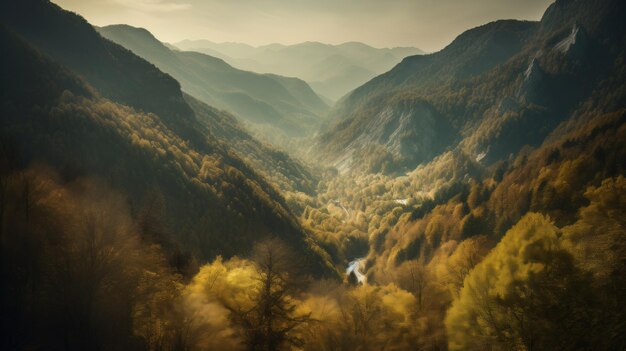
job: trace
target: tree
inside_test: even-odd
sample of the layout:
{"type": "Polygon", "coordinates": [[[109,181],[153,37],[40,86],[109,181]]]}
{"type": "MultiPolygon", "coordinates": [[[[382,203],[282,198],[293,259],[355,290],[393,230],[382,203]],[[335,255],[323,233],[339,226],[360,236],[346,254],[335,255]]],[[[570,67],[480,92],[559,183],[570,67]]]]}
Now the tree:
{"type": "Polygon", "coordinates": [[[453,296],[458,297],[458,293],[462,289],[464,280],[465,278],[470,272],[483,258],[489,251],[490,245],[487,236],[477,236],[465,240],[458,245],[450,257],[447,259],[446,264],[447,282],[450,287],[453,296]]]}
{"type": "Polygon", "coordinates": [[[0,258],[3,267],[11,268],[0,270],[3,285],[0,289],[0,330],[3,336],[0,345],[1,349],[29,349],[35,347],[47,349],[141,349],[144,345],[151,345],[147,330],[155,325],[159,313],[141,315],[141,306],[151,305],[160,289],[169,299],[176,295],[177,277],[170,274],[159,247],[142,245],[137,228],[123,197],[100,182],[89,178],[75,180],[70,183],[61,182],[56,174],[43,167],[34,167],[15,173],[8,178],[5,229],[1,236],[0,258]]]}
{"type": "Polygon", "coordinates": [[[450,350],[544,350],[557,349],[564,350],[589,349],[592,345],[587,323],[594,318],[594,307],[588,276],[578,269],[572,256],[563,246],[558,228],[542,215],[530,213],[507,232],[503,239],[467,277],[458,299],[453,302],[446,319],[450,350]]]}
{"type": "Polygon", "coordinates": [[[302,324],[310,321],[310,314],[296,314],[296,304],[292,297],[296,290],[294,265],[296,261],[292,257],[288,248],[282,243],[276,240],[269,240],[259,244],[255,247],[253,256],[256,273],[255,279],[258,283],[251,295],[252,307],[247,309],[240,306],[224,305],[232,312],[233,322],[243,330],[245,344],[249,350],[274,350],[285,349],[291,346],[302,346],[302,340],[294,334],[294,329],[302,324]]]}
{"type": "Polygon", "coordinates": [[[415,297],[410,293],[399,288],[393,284],[384,286],[368,285],[350,286],[344,285],[335,287],[325,284],[322,288],[312,292],[301,304],[301,309],[311,313],[316,322],[303,331],[306,341],[305,350],[395,350],[416,349],[415,321],[411,318],[416,305],[415,297]]]}
{"type": "Polygon", "coordinates": [[[433,280],[429,272],[422,261],[413,260],[405,262],[399,270],[397,280],[400,287],[412,293],[416,297],[418,311],[422,311],[424,307],[425,297],[429,282],[433,280]]]}

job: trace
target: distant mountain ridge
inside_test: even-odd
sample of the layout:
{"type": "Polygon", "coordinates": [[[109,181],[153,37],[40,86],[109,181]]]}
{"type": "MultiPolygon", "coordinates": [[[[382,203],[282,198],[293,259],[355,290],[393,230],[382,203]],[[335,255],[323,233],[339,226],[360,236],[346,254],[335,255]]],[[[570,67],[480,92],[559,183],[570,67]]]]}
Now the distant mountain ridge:
{"type": "Polygon", "coordinates": [[[265,74],[259,74],[240,70],[231,66],[222,60],[202,53],[171,50],[158,40],[147,30],[126,25],[112,25],[97,29],[101,35],[127,48],[176,78],[181,84],[183,90],[210,105],[233,112],[242,121],[246,122],[253,127],[261,128],[266,139],[275,142],[277,132],[296,138],[308,136],[315,132],[328,108],[325,102],[321,100],[305,82],[297,79],[265,74]]]}
{"type": "Polygon", "coordinates": [[[256,47],[239,43],[217,43],[206,40],[185,40],[172,44],[181,49],[201,52],[218,57],[239,68],[264,73],[275,73],[280,75],[297,77],[306,81],[318,92],[322,95],[336,101],[350,91],[377,75],[390,69],[406,56],[424,54],[422,50],[413,47],[377,48],[358,42],[349,42],[337,45],[326,44],[317,42],[306,42],[292,45],[272,44],[256,47]]]}

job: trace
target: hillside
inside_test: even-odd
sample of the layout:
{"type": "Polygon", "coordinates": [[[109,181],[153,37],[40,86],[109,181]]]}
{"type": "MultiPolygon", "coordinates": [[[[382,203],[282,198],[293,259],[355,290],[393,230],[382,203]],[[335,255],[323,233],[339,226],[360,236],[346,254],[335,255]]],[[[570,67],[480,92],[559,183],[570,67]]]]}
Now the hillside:
{"type": "Polygon", "coordinates": [[[626,342],[619,331],[626,320],[621,296],[624,291],[626,184],[626,67],[626,26],[619,15],[625,11],[624,2],[579,0],[554,2],[539,23],[509,21],[492,23],[466,32],[440,53],[410,59],[355,91],[334,110],[337,121],[320,140],[321,162],[329,160],[346,173],[322,181],[317,197],[311,201],[301,217],[333,257],[356,259],[369,285],[397,284],[417,298],[417,349],[483,350],[488,349],[579,349],[587,347],[604,350],[623,348],[626,342]],[[412,161],[415,150],[400,160],[373,151],[395,153],[394,136],[380,140],[381,123],[396,127],[419,106],[422,111],[411,115],[424,124],[438,117],[448,123],[439,128],[419,128],[420,136],[407,139],[414,145],[431,138],[423,147],[431,147],[440,130],[454,132],[446,147],[431,153],[432,160],[412,161]],[[367,151],[346,162],[344,146],[362,146],[367,151]],[[458,46],[465,59],[443,53],[458,46]],[[493,51],[502,54],[485,66],[474,61],[488,62],[493,51]],[[485,46],[493,38],[512,38],[485,46]],[[607,317],[590,323],[596,313],[607,317]],[[323,148],[330,143],[338,147],[332,151],[323,148]],[[423,105],[434,111],[426,115],[423,105]]]}
{"type": "MultiPolygon", "coordinates": [[[[381,171],[388,172],[409,170],[422,163],[427,162],[458,141],[459,135],[464,132],[464,119],[462,114],[469,111],[461,108],[449,111],[439,108],[450,93],[446,89],[463,89],[462,82],[469,82],[475,77],[505,62],[521,50],[522,45],[538,26],[535,22],[499,21],[466,32],[441,51],[430,55],[408,57],[390,71],[377,77],[354,91],[337,104],[330,115],[335,119],[319,137],[313,153],[321,159],[330,159],[334,165],[344,171],[356,168],[367,171],[381,171]],[[376,133],[369,133],[374,124],[376,133]]],[[[451,101],[444,106],[449,110],[460,102],[451,101]]]]}
{"type": "MultiPolygon", "coordinates": [[[[384,350],[449,351],[626,350],[626,34],[626,3],[622,0],[556,0],[538,21],[500,20],[466,30],[438,53],[411,56],[413,48],[375,49],[361,43],[250,46],[236,43],[185,42],[207,48],[189,52],[158,41],[148,30],[122,25],[100,28],[46,0],[0,1],[0,350],[92,350],[365,351],[384,350]],[[306,81],[272,73],[253,73],[234,68],[231,59],[254,65],[266,62],[287,71],[309,74],[337,93],[367,75],[386,71],[347,93],[330,111],[306,81]]],[[[231,36],[252,23],[243,8],[270,18],[322,10],[341,20],[337,35],[348,36],[355,19],[395,24],[403,31],[416,24],[414,14],[381,2],[302,3],[228,2],[217,3],[150,1],[106,3],[85,1],[73,8],[98,22],[104,17],[149,25],[155,32],[211,29],[231,36]]],[[[418,7],[433,14],[439,32],[447,21],[475,20],[462,4],[432,2],[418,7]]],[[[483,14],[502,11],[527,19],[520,10],[545,9],[544,5],[501,0],[469,5],[483,14]]],[[[288,22],[276,21],[275,28],[259,28],[249,39],[267,30],[296,30],[288,22]]],[[[402,39],[391,30],[379,34],[391,42],[402,39]]],[[[323,21],[315,30],[333,28],[323,21]]]]}
{"type": "Polygon", "coordinates": [[[253,169],[281,191],[283,195],[300,192],[314,195],[319,176],[313,172],[309,166],[290,157],[287,153],[277,150],[271,146],[259,141],[248,133],[240,124],[235,117],[226,112],[207,105],[189,95],[185,94],[185,99],[194,112],[199,121],[207,126],[211,134],[224,146],[233,150],[253,169]]]}
{"type": "MultiPolygon", "coordinates": [[[[578,210],[585,202],[583,194],[588,187],[599,186],[602,180],[623,175],[623,132],[626,77],[623,62],[626,52],[626,27],[616,14],[625,9],[619,1],[581,1],[559,1],[552,5],[539,23],[495,22],[466,32],[440,53],[407,59],[393,70],[358,89],[333,111],[338,119],[319,140],[320,159],[331,160],[345,175],[323,182],[325,189],[318,196],[320,208],[331,207],[323,202],[340,203],[348,214],[343,224],[335,224],[335,230],[352,239],[352,257],[362,256],[369,247],[369,264],[382,272],[407,260],[429,258],[449,240],[461,241],[479,234],[491,236],[496,241],[528,211],[538,211],[550,215],[560,226],[571,224],[578,210]],[[509,36],[513,35],[523,38],[521,47],[509,39],[506,47],[520,47],[509,52],[508,59],[481,72],[474,70],[467,78],[466,62],[459,59],[450,68],[444,65],[452,56],[446,52],[464,46],[470,62],[480,53],[487,38],[509,36]],[[417,75],[402,81],[399,69],[405,70],[404,76],[411,77],[411,68],[423,74],[425,60],[434,71],[449,74],[417,75]],[[398,159],[400,142],[421,146],[398,159]],[[430,159],[414,160],[424,150],[430,151],[430,159]],[[429,149],[442,140],[447,141],[437,150],[429,149]],[[401,138],[404,129],[414,137],[401,138]],[[475,38],[481,38],[476,45],[469,45],[475,38]],[[393,133],[382,134],[391,125],[393,133]],[[437,63],[435,57],[442,57],[443,63],[437,63]],[[355,113],[341,113],[355,108],[355,113]],[[595,13],[586,18],[582,13],[595,13]],[[520,28],[526,35],[518,36],[520,28]],[[423,122],[422,128],[412,127],[423,122]],[[365,151],[357,154],[358,147],[365,151]]],[[[327,216],[310,207],[304,214],[307,222],[326,232],[337,214],[327,216]]],[[[340,246],[348,243],[335,236],[333,242],[340,246]]]]}
{"type": "MultiPolygon", "coordinates": [[[[172,238],[199,260],[211,259],[217,255],[228,256],[249,252],[255,241],[268,237],[280,237],[303,255],[312,274],[330,273],[314,241],[300,227],[278,191],[210,133],[208,126],[200,122],[185,100],[176,81],[132,53],[100,37],[86,21],[48,2],[34,0],[21,2],[19,6],[3,6],[1,20],[10,28],[2,30],[2,51],[7,53],[2,60],[3,87],[2,92],[3,139],[16,150],[19,160],[13,167],[24,167],[34,163],[44,163],[57,170],[69,181],[84,176],[98,177],[127,196],[130,206],[138,213],[148,211],[160,235],[172,238]],[[70,46],[61,38],[74,38],[70,46]],[[155,84],[140,90],[146,82],[155,84]],[[24,41],[10,29],[24,36],[24,41]]],[[[283,167],[291,161],[283,155],[277,157],[283,167]]]]}
{"type": "Polygon", "coordinates": [[[310,135],[316,131],[328,107],[305,82],[294,78],[288,78],[275,75],[264,75],[236,69],[220,59],[196,52],[174,51],[169,49],[146,30],[125,25],[115,25],[96,29],[100,34],[132,51],[153,64],[179,81],[184,91],[208,104],[231,112],[253,129],[262,131],[262,137],[271,142],[276,142],[275,134],[279,133],[291,138],[302,138],[310,135]]]}
{"type": "Polygon", "coordinates": [[[84,19],[45,1],[22,1],[18,3],[2,2],[0,20],[17,32],[39,49],[85,78],[101,92],[103,96],[138,109],[159,114],[169,126],[190,137],[195,134],[190,125],[193,119],[193,113],[183,101],[178,82],[160,71],[151,64],[134,55],[130,55],[127,50],[101,38],[84,19]]]}
{"type": "MultiPolygon", "coordinates": [[[[393,69],[360,87],[340,102],[330,114],[334,120],[320,136],[312,152],[314,158],[328,160],[343,170],[356,169],[370,171],[403,172],[429,161],[444,150],[460,147],[473,157],[489,164],[504,159],[526,145],[537,146],[557,124],[573,113],[580,102],[590,97],[604,76],[615,67],[615,53],[609,54],[620,39],[609,37],[620,31],[607,13],[604,4],[597,5],[598,17],[608,17],[606,22],[582,18],[577,14],[562,23],[554,24],[549,11],[541,22],[497,21],[465,32],[440,52],[429,55],[409,57],[393,69]],[[425,124],[432,120],[431,115],[437,116],[438,124],[452,128],[424,128],[413,138],[401,138],[404,132],[411,134],[411,127],[402,127],[403,119],[425,124]],[[381,138],[373,138],[364,126],[382,122],[384,127],[395,132],[381,138]],[[437,150],[419,144],[423,139],[435,138],[442,141],[437,150]],[[602,38],[606,36],[617,42],[610,44],[591,39],[593,35],[602,38]],[[432,114],[424,114],[420,107],[426,105],[432,110],[432,114]],[[365,150],[365,146],[379,150],[373,154],[365,150]],[[379,159],[386,159],[389,164],[383,166],[379,159]],[[362,165],[375,165],[368,169],[362,165]]],[[[558,1],[551,9],[557,9],[564,5],[558,1]]]]}
{"type": "Polygon", "coordinates": [[[257,47],[236,43],[216,43],[206,40],[187,40],[173,44],[184,50],[196,51],[219,57],[236,67],[263,73],[269,72],[286,76],[297,77],[306,81],[320,94],[332,100],[336,101],[349,92],[377,75],[390,69],[405,57],[411,55],[423,54],[424,52],[416,48],[374,48],[363,43],[351,42],[338,45],[333,45],[314,42],[308,42],[292,45],[273,44],[257,47]]]}

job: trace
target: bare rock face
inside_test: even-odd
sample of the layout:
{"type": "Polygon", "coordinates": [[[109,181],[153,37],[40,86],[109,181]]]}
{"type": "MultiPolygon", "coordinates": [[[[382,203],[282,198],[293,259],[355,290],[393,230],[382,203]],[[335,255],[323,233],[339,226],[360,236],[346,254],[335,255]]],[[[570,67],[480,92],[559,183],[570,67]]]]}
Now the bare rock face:
{"type": "Polygon", "coordinates": [[[581,25],[575,24],[572,28],[570,35],[569,35],[557,44],[555,45],[554,49],[560,52],[573,59],[584,60],[588,52],[590,44],[590,40],[587,31],[581,25]]]}
{"type": "Polygon", "coordinates": [[[533,58],[530,64],[524,73],[524,78],[518,92],[518,97],[528,102],[537,102],[540,98],[542,85],[545,83],[546,78],[546,74],[540,66],[539,62],[537,58],[533,58]]]}
{"type": "Polygon", "coordinates": [[[518,101],[513,98],[509,96],[505,96],[505,97],[501,99],[500,103],[498,104],[497,113],[497,114],[501,116],[508,112],[515,112],[519,110],[519,105],[518,101]]]}
{"type": "MultiPolygon", "coordinates": [[[[361,168],[380,168],[376,163],[376,154],[387,160],[394,160],[394,167],[402,168],[404,164],[412,166],[430,160],[440,152],[447,145],[450,138],[451,128],[442,116],[429,104],[425,102],[412,100],[386,106],[371,116],[352,121],[342,133],[356,136],[347,144],[343,146],[332,164],[341,172],[361,168]],[[363,160],[367,160],[368,165],[363,164],[363,160]]],[[[374,171],[380,171],[381,169],[368,169],[374,171]]]]}

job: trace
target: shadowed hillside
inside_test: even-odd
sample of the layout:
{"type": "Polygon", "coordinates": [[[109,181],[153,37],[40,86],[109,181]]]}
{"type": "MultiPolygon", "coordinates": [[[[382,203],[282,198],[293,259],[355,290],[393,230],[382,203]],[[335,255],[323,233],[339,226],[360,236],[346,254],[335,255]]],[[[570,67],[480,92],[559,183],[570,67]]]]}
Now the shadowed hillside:
{"type": "Polygon", "coordinates": [[[615,50],[621,39],[615,36],[622,31],[605,3],[594,5],[594,16],[582,17],[575,10],[555,24],[555,17],[561,8],[580,5],[577,1],[567,5],[557,2],[540,22],[497,21],[465,32],[440,52],[429,55],[409,57],[395,68],[357,89],[338,104],[330,114],[336,119],[319,138],[314,153],[324,159],[329,158],[342,169],[355,169],[385,172],[405,171],[430,160],[447,148],[461,147],[466,152],[488,164],[504,159],[525,145],[537,146],[556,125],[574,112],[581,101],[591,97],[603,78],[614,69],[619,55],[615,50]],[[380,128],[396,131],[373,139],[364,127],[387,119],[380,128]],[[412,134],[411,125],[417,123],[428,124],[411,138],[401,138],[405,134],[412,134]],[[436,139],[440,144],[421,145],[422,140],[436,139]],[[448,129],[433,125],[432,120],[438,120],[438,125],[453,127],[448,129]],[[423,106],[428,106],[432,112],[424,113],[423,106]],[[376,152],[367,151],[375,146],[376,152]]]}
{"type": "Polygon", "coordinates": [[[96,29],[105,37],[123,46],[149,61],[181,82],[183,90],[210,105],[231,111],[242,121],[247,122],[251,127],[263,130],[263,138],[276,143],[275,133],[282,133],[291,138],[301,138],[311,135],[317,130],[328,107],[311,89],[305,82],[294,78],[288,78],[275,75],[263,75],[236,69],[220,59],[199,53],[170,50],[144,29],[121,25],[116,25],[96,29]]]}
{"type": "MultiPolygon", "coordinates": [[[[3,138],[17,149],[21,167],[34,162],[45,162],[70,179],[84,175],[93,175],[107,180],[113,188],[125,192],[134,211],[153,207],[152,202],[158,202],[155,215],[165,230],[198,258],[207,259],[217,255],[230,256],[248,251],[255,240],[278,235],[310,256],[312,272],[325,272],[323,259],[318,260],[312,250],[316,245],[299,226],[278,191],[212,135],[207,126],[197,120],[193,111],[185,101],[176,81],[128,51],[100,37],[86,21],[47,2],[32,0],[2,12],[3,21],[34,44],[43,43],[40,49],[63,65],[54,62],[5,29],[3,33],[3,45],[10,54],[3,57],[3,138]],[[162,97],[149,95],[155,91],[139,89],[134,94],[131,88],[133,83],[163,81],[162,97]],[[14,27],[18,17],[26,9],[45,18],[38,22],[24,20],[14,27]],[[135,62],[132,74],[124,74],[130,67],[126,65],[118,71],[118,62],[135,62]],[[69,45],[60,39],[65,34],[76,39],[69,45]],[[81,78],[69,71],[75,69],[81,78]],[[100,92],[100,87],[110,94],[100,92]]],[[[283,162],[290,162],[283,156],[283,162]]]]}

